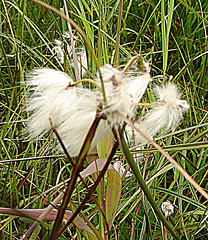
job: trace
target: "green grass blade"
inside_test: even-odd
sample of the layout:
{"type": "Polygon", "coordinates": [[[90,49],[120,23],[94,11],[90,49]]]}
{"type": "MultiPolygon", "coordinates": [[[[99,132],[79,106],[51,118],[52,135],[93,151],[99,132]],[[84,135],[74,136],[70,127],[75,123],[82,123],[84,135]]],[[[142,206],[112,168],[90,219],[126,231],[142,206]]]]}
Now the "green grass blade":
{"type": "Polygon", "coordinates": [[[179,238],[175,232],[165,218],[151,194],[141,174],[139,170],[131,153],[130,152],[128,147],[123,137],[121,140],[122,147],[127,160],[135,176],[141,187],[144,192],[145,195],[149,201],[158,217],[163,223],[175,239],[179,239],[179,238]]]}

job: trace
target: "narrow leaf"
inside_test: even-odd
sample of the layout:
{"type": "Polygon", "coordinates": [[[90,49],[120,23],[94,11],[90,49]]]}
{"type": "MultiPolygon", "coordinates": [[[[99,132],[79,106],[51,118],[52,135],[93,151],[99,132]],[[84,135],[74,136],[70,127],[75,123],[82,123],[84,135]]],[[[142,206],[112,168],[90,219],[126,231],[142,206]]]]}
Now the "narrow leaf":
{"type": "MultiPolygon", "coordinates": [[[[0,208],[0,213],[24,217],[36,218],[36,219],[46,210],[44,209],[20,209],[4,208],[0,208]]],[[[76,222],[79,228],[90,233],[90,234],[94,235],[94,234],[81,218],[78,215],[76,218],[76,222]]],[[[58,211],[55,209],[53,209],[45,218],[44,220],[53,221],[56,219],[57,213],[58,211]]],[[[70,211],[66,210],[65,213],[65,219],[69,219],[72,215],[73,213],[70,211]]],[[[73,222],[74,224],[74,221],[73,222]]]]}
{"type": "Polygon", "coordinates": [[[107,222],[109,225],[109,230],[111,229],[113,222],[115,218],[119,202],[121,194],[122,183],[121,178],[118,172],[114,170],[108,170],[107,186],[106,197],[106,216],[107,222]]]}
{"type": "MultiPolygon", "coordinates": [[[[101,158],[99,159],[98,159],[93,162],[84,170],[80,173],[81,177],[84,178],[95,173],[102,171],[102,170],[104,167],[107,161],[107,159],[101,158]]],[[[112,166],[109,166],[108,169],[112,169],[113,170],[112,166]]],[[[79,177],[77,181],[80,181],[80,179],[79,177]]]]}

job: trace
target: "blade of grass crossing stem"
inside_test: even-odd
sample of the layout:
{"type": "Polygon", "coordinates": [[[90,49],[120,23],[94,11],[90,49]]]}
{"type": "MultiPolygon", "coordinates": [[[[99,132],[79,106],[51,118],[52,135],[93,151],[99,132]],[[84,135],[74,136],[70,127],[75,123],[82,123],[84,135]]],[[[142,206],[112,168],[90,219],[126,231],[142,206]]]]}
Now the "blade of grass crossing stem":
{"type": "Polygon", "coordinates": [[[146,196],[153,208],[155,212],[159,218],[163,223],[175,239],[179,239],[175,232],[169,224],[163,215],[154,199],[151,194],[140,172],[137,166],[131,153],[130,152],[128,147],[123,137],[121,139],[122,148],[126,157],[127,160],[134,174],[140,185],[146,196]]]}
{"type": "Polygon", "coordinates": [[[96,116],[94,121],[90,129],[89,130],[77,159],[73,169],[71,178],[66,190],[61,206],[58,212],[50,238],[50,240],[54,240],[57,239],[58,235],[58,232],[60,227],[67,207],[72,194],[74,190],[75,185],[79,174],[82,169],[83,163],[85,159],[86,155],[88,151],[98,125],[100,120],[100,117],[96,116]]]}

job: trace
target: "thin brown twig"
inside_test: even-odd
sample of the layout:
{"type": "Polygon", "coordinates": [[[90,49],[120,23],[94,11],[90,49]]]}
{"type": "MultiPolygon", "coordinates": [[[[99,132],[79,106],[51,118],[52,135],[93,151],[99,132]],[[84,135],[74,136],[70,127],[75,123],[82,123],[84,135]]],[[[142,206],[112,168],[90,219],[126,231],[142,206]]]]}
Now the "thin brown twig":
{"type": "Polygon", "coordinates": [[[62,222],[65,213],[65,209],[66,209],[70,199],[74,190],[74,187],[77,181],[79,174],[82,169],[84,161],[88,151],[95,132],[100,121],[101,117],[101,116],[96,115],[94,120],[88,132],[81,149],[73,169],[72,174],[65,193],[61,206],[59,210],[55,221],[54,226],[49,239],[51,240],[55,240],[59,237],[59,232],[58,232],[62,222]]]}
{"type": "Polygon", "coordinates": [[[109,165],[119,145],[119,143],[117,140],[112,150],[104,167],[99,175],[90,191],[83,200],[82,202],[74,213],[70,219],[66,224],[61,230],[58,234],[57,238],[58,237],[61,236],[61,235],[65,230],[71,223],[78,214],[88,200],[89,198],[95,190],[96,189],[98,185],[105,173],[108,168],[109,165]]]}
{"type": "MultiPolygon", "coordinates": [[[[71,43],[72,52],[73,56],[74,66],[75,71],[76,81],[79,81],[80,79],[80,73],[79,71],[77,58],[75,48],[75,44],[72,31],[71,23],[68,21],[67,20],[67,24],[70,37],[71,43]]],[[[65,11],[66,17],[69,18],[69,16],[66,0],[63,0],[65,11]]],[[[81,83],[80,86],[82,86],[81,83]]]]}
{"type": "MultiPolygon", "coordinates": [[[[73,167],[75,166],[73,165],[75,165],[66,148],[63,142],[54,125],[52,122],[51,118],[49,118],[50,123],[53,130],[62,148],[68,159],[73,167]]],[[[93,195],[91,196],[96,205],[101,213],[103,217],[106,224],[107,230],[108,235],[110,235],[109,227],[108,226],[106,217],[104,213],[99,204],[93,195]]],[[[78,175],[80,179],[84,185],[88,192],[89,194],[90,190],[87,185],[86,183],[82,177],[80,173],[78,175]]]]}

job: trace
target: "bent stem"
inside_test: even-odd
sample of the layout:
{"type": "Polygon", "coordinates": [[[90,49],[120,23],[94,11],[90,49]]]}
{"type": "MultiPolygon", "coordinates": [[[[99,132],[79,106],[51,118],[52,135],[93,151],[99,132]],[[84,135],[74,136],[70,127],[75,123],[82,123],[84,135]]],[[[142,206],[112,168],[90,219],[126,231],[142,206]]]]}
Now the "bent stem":
{"type": "Polygon", "coordinates": [[[121,136],[120,135],[121,141],[121,145],[129,165],[130,165],[131,168],[142,189],[146,196],[153,208],[155,212],[159,218],[170,232],[174,238],[179,240],[179,238],[173,230],[163,215],[154,199],[151,194],[137,166],[131,153],[130,152],[128,147],[123,137],[121,136]]]}

